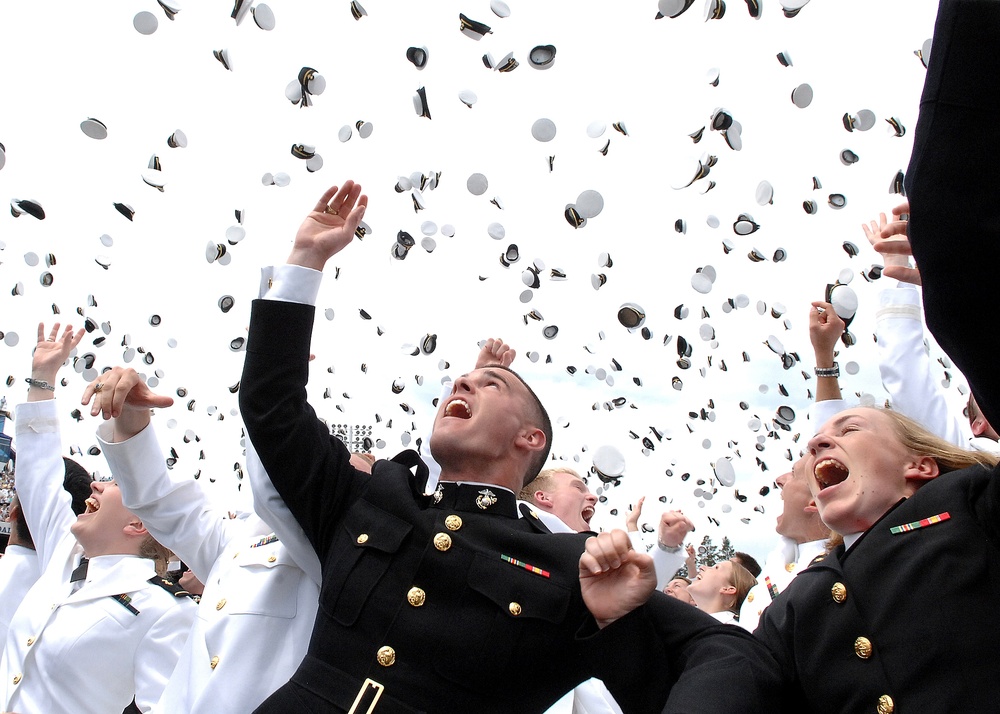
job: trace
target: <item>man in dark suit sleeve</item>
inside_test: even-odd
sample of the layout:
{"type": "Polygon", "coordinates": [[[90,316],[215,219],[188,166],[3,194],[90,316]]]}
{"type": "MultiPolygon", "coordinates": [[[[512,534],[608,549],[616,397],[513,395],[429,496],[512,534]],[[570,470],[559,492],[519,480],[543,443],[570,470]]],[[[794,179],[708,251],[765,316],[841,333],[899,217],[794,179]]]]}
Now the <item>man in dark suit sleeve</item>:
{"type": "Polygon", "coordinates": [[[593,675],[604,680],[627,712],[659,712],[673,686],[677,712],[731,711],[736,703],[771,711],[776,666],[764,648],[739,629],[723,626],[687,605],[654,593],[655,575],[649,557],[631,550],[623,531],[588,539],[586,534],[552,534],[533,516],[517,512],[515,494],[539,470],[547,455],[552,430],[540,401],[517,375],[499,365],[476,370],[456,380],[453,395],[442,401],[430,445],[443,470],[438,491],[423,496],[423,483],[409,468],[422,466],[404,455],[376,464],[370,477],[351,468],[347,450],[318,420],[306,400],[309,348],[319,276],[327,260],[349,243],[368,203],[357,184],[328,190],[300,227],[288,263],[267,276],[267,299],[254,302],[240,400],[248,434],[272,480],[319,556],[323,575],[319,610],[308,654],[291,681],[260,706],[258,712],[525,712],[542,711],[576,683],[593,675]],[[738,696],[714,684],[732,667],[751,676],[755,688],[738,696]]]}
{"type": "MultiPolygon", "coordinates": [[[[994,361],[1000,347],[1000,333],[989,317],[996,303],[995,285],[1000,256],[1000,145],[994,132],[1000,106],[1000,55],[997,51],[997,39],[1000,35],[1000,0],[946,0],[940,4],[914,140],[913,152],[905,181],[910,203],[909,237],[922,280],[927,324],[937,340],[966,376],[983,412],[992,424],[1000,423],[1000,382],[994,361]]],[[[894,246],[887,241],[884,251],[894,246]]]]}

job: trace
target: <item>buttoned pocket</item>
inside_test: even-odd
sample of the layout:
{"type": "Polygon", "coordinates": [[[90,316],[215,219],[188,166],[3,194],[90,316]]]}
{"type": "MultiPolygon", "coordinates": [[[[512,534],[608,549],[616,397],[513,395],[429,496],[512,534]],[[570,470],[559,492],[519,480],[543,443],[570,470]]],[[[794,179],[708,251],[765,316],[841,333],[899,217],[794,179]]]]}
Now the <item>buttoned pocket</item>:
{"type": "Polygon", "coordinates": [[[517,670],[515,653],[524,650],[550,651],[563,633],[572,593],[567,587],[547,577],[506,561],[498,554],[476,552],[468,572],[468,588],[462,604],[460,617],[456,617],[449,641],[444,643],[442,655],[435,659],[439,674],[456,683],[471,686],[482,673],[482,661],[492,662],[497,674],[524,675],[517,670]],[[462,657],[451,656],[455,650],[463,652],[462,657]]]}
{"type": "Polygon", "coordinates": [[[292,560],[285,548],[277,542],[265,546],[243,550],[236,558],[237,568],[230,572],[226,590],[228,599],[227,609],[230,614],[258,615],[288,619],[296,617],[299,587],[304,574],[292,560]]]}
{"type": "Polygon", "coordinates": [[[347,513],[333,549],[334,558],[324,570],[324,578],[320,602],[325,612],[342,626],[350,626],[354,624],[372,591],[387,571],[393,559],[412,529],[411,524],[363,499],[356,502],[347,513]]]}

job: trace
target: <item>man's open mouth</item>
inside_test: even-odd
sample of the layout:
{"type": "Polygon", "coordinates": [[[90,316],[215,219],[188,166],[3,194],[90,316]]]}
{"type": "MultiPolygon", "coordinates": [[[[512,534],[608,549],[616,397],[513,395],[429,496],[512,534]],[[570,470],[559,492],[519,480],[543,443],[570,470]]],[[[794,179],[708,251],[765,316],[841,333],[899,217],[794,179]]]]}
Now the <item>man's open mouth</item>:
{"type": "Polygon", "coordinates": [[[447,404],[444,411],[444,416],[449,417],[455,417],[465,419],[471,418],[472,414],[471,410],[467,402],[462,399],[454,399],[447,404]]]}

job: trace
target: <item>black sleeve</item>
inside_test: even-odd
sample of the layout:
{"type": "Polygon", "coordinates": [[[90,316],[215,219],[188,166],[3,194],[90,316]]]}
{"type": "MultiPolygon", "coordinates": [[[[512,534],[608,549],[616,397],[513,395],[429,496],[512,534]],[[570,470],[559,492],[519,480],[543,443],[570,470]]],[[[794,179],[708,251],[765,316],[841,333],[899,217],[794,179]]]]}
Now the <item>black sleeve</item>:
{"type": "Polygon", "coordinates": [[[740,627],[721,623],[691,606],[656,591],[647,603],[593,636],[604,656],[594,665],[597,672],[627,714],[655,712],[666,714],[716,714],[720,712],[784,712],[783,681],[779,667],[766,646],[740,627]]]}
{"type": "Polygon", "coordinates": [[[966,376],[983,411],[991,423],[1000,426],[1000,372],[995,368],[1000,336],[994,316],[996,304],[993,293],[1000,261],[1000,146],[991,129],[1000,107],[1000,54],[995,50],[1000,32],[1000,3],[995,0],[943,0],[937,16],[928,71],[915,132],[913,153],[906,176],[906,187],[910,202],[909,239],[922,277],[926,322],[939,343],[966,376]]]}
{"type": "Polygon", "coordinates": [[[255,300],[253,305],[239,402],[248,435],[276,489],[324,562],[333,527],[349,503],[351,490],[358,488],[368,476],[356,471],[349,463],[350,454],[340,440],[332,436],[307,402],[306,393],[310,341],[315,310],[312,306],[269,300],[255,300]]]}

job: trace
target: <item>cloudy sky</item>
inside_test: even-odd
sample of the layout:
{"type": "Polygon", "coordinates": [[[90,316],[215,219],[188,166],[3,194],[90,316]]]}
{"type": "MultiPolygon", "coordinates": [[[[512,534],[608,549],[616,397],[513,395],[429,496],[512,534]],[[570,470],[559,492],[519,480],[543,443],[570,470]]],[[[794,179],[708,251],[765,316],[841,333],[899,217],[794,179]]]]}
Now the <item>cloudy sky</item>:
{"type": "MultiPolygon", "coordinates": [[[[808,305],[844,272],[859,295],[858,344],[839,356],[860,370],[841,379],[846,392],[884,401],[874,357],[873,314],[884,279],[870,285],[859,276],[880,258],[867,246],[859,224],[896,204],[889,182],[907,163],[925,69],[914,53],[933,32],[933,2],[812,2],[790,19],[770,0],[757,21],[735,0],[720,20],[705,21],[701,1],[677,18],[656,20],[657,2],[509,2],[509,17],[498,17],[487,0],[431,3],[369,0],[359,21],[346,2],[270,2],[276,27],[265,32],[248,15],[238,27],[227,2],[184,3],[172,22],[155,2],[83,4],[59,0],[51,3],[5,3],[0,10],[0,75],[8,89],[0,127],[7,162],[0,171],[0,196],[41,203],[46,218],[0,216],[0,371],[12,383],[0,392],[11,405],[23,398],[37,322],[93,320],[98,327],[79,347],[98,370],[134,355],[132,363],[178,401],[156,419],[164,445],[177,453],[176,469],[199,477],[221,503],[244,504],[236,468],[243,461],[236,394],[243,356],[230,343],[244,335],[261,265],[283,261],[299,221],[327,186],[353,177],[367,189],[371,233],[334,258],[320,296],[310,394],[319,414],[334,424],[371,425],[386,457],[429,431],[442,378],[471,368],[479,339],[500,335],[520,352],[515,365],[538,390],[558,424],[553,454],[587,472],[597,447],[614,446],[626,459],[620,486],[603,488],[599,525],[612,526],[640,494],[667,501],[693,515],[698,530],[764,555],[780,504],[773,482],[805,442],[813,360],[806,330],[808,305]],[[316,69],[328,86],[306,109],[291,104],[284,91],[305,65],[316,69]],[[587,190],[600,193],[604,208],[578,229],[567,223],[563,210],[587,190]],[[719,107],[742,125],[740,152],[707,126],[719,107]],[[226,242],[241,210],[245,237],[227,248],[228,265],[206,260],[206,245],[226,242]],[[650,338],[621,326],[615,315],[625,302],[641,306],[650,338]],[[422,211],[396,181],[416,173],[441,178],[422,192],[422,211]],[[877,116],[873,129],[847,133],[841,118],[866,108],[877,116]],[[324,165],[313,174],[289,151],[294,144],[314,146],[324,165]],[[731,458],[737,483],[730,489],[712,481],[714,462],[731,458]],[[479,42],[459,32],[459,12],[492,28],[479,42]],[[539,44],[557,48],[549,69],[531,68],[528,53],[539,44]],[[766,342],[773,337],[802,360],[788,371],[766,342]],[[791,431],[774,431],[771,421],[782,404],[797,413],[791,431]],[[418,243],[401,262],[390,255],[399,230],[418,243]],[[717,277],[706,294],[692,288],[692,276],[709,265],[717,277]],[[520,65],[508,73],[485,67],[486,52],[498,61],[511,52],[520,65]],[[162,193],[141,180],[153,155],[159,159],[162,193]],[[138,11],[157,17],[155,33],[141,35],[132,24],[138,11]],[[750,236],[735,235],[732,225],[745,212],[761,227],[750,236]],[[95,140],[80,130],[89,117],[107,125],[107,139],[95,140]],[[409,46],[426,47],[429,61],[420,71],[405,58],[409,46]],[[542,118],[556,127],[550,142],[534,139],[531,128],[542,118]],[[814,90],[812,104],[799,109],[790,96],[803,83],[814,90]],[[683,189],[709,155],[718,158],[708,177],[683,189]],[[773,204],[758,205],[756,187],[766,179],[774,188],[773,204]],[[692,346],[690,369],[677,366],[679,337],[692,346]],[[417,116],[412,99],[423,86],[431,118],[417,116]],[[466,186],[473,173],[486,177],[487,190],[476,196],[466,186]],[[169,148],[167,138],[179,128],[189,139],[186,148],[169,148]],[[411,355],[428,334],[437,336],[433,353],[411,355]],[[264,174],[288,174],[288,186],[264,185],[264,174]],[[528,289],[524,272],[537,265],[540,286],[528,289]],[[499,259],[514,244],[519,259],[507,268],[499,259]],[[896,117],[908,131],[898,138],[885,120],[896,117]],[[834,192],[847,198],[840,211],[827,205],[834,192]],[[228,314],[217,307],[224,294],[236,299],[228,314]],[[116,201],[134,209],[132,222],[115,209],[116,201]],[[860,157],[852,166],[840,162],[846,148],[860,157]],[[853,259],[842,247],[845,240],[861,248],[853,259]],[[363,139],[356,123],[369,121],[372,133],[363,139]],[[476,95],[471,108],[458,99],[463,91],[476,95]],[[815,216],[802,210],[807,199],[819,205],[815,216]],[[212,55],[225,49],[231,71],[212,55]],[[741,295],[748,306],[725,311],[741,295]],[[699,144],[688,136],[706,126],[699,144]]],[[[59,390],[67,449],[94,445],[94,422],[70,417],[87,376],[82,358],[59,390]]],[[[89,469],[108,472],[101,456],[83,455],[89,469]]],[[[957,402],[960,377],[949,388],[957,402]]]]}

